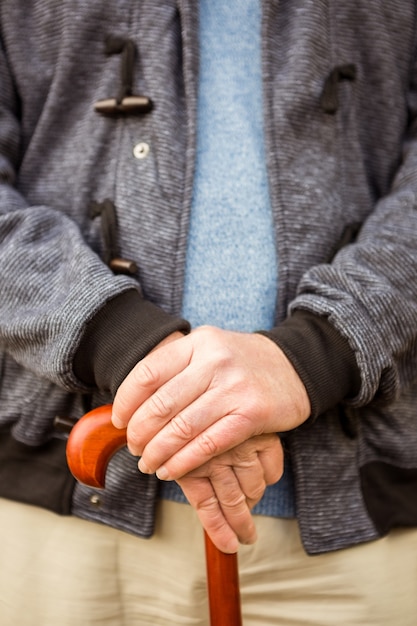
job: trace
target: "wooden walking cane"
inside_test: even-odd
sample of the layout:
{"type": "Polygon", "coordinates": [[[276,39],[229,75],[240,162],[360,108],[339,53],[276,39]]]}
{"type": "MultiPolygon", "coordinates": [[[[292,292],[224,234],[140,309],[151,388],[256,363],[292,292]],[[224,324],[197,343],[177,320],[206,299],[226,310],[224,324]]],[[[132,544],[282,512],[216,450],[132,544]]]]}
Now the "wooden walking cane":
{"type": "MultiPolygon", "coordinates": [[[[116,429],[111,423],[111,405],[104,405],[93,410],[86,414],[72,427],[67,444],[67,460],[71,472],[79,481],[92,487],[103,488],[105,484],[106,468],[111,457],[126,444],[126,429],[116,429]]],[[[214,545],[204,530],[206,558],[207,578],[211,626],[242,626],[241,615],[237,555],[223,553],[214,545]]]]}

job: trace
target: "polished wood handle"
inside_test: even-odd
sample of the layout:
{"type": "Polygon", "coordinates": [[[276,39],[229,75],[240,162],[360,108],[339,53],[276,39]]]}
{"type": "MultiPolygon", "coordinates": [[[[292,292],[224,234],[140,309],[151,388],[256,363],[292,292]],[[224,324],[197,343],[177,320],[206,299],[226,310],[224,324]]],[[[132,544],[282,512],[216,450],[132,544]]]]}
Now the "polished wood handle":
{"type": "Polygon", "coordinates": [[[73,475],[81,482],[92,487],[105,488],[105,478],[107,466],[112,456],[120,449],[126,445],[126,429],[116,429],[111,422],[111,405],[104,405],[93,410],[86,414],[73,426],[69,435],[66,450],[68,466],[73,475]]]}
{"type": "MultiPolygon", "coordinates": [[[[67,460],[70,470],[76,479],[87,485],[98,488],[104,488],[107,465],[113,455],[120,449],[126,445],[126,429],[117,429],[112,425],[111,418],[112,406],[108,404],[97,408],[84,415],[74,426],[70,432],[67,444],[67,460]]],[[[205,540],[207,579],[211,626],[242,626],[241,613],[237,555],[223,553],[214,545],[208,535],[204,532],[205,540]]]]}

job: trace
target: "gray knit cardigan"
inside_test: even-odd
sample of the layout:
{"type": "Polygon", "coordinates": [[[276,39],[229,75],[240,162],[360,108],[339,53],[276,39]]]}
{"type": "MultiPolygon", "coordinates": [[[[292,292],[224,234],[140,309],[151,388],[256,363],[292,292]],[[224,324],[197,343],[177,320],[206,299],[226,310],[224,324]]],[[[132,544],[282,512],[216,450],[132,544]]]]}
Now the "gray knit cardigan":
{"type": "MultiPolygon", "coordinates": [[[[157,479],[138,474],[135,461],[124,449],[111,461],[104,493],[74,483],[65,464],[65,439],[53,427],[56,415],[77,418],[88,408],[110,400],[129,368],[172,330],[188,331],[188,323],[179,317],[195,152],[195,121],[198,60],[198,4],[189,0],[2,0],[0,7],[0,373],[0,495],[103,523],[140,535],[151,535],[157,479]],[[126,275],[108,267],[115,257],[135,262],[126,275]]],[[[276,327],[268,335],[288,353],[308,389],[313,409],[309,422],[285,437],[294,472],[298,518],[305,548],[312,555],[380,537],[394,526],[417,525],[417,105],[415,53],[416,3],[408,0],[263,0],[263,76],[267,160],[280,269],[276,327]]]]}

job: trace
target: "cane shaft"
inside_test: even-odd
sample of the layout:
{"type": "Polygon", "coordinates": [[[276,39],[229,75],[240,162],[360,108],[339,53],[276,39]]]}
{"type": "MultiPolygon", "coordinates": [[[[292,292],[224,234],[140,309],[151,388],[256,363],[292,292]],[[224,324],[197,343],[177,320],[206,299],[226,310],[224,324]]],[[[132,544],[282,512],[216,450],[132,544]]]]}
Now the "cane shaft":
{"type": "Polygon", "coordinates": [[[242,626],[239,584],[238,563],[236,554],[226,554],[222,552],[215,546],[206,532],[204,531],[206,556],[207,580],[209,602],[210,618],[210,622],[212,626],[242,626]]]}

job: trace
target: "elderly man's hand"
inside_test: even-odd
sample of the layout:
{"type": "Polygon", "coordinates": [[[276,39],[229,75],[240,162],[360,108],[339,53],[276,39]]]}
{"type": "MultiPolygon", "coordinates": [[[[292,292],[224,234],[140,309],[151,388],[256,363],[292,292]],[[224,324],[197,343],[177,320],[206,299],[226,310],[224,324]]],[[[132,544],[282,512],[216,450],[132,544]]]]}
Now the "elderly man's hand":
{"type": "Polygon", "coordinates": [[[248,544],[256,541],[256,531],[252,516],[250,511],[261,498],[267,485],[274,484],[283,474],[283,450],[278,436],[273,434],[255,437],[212,459],[202,466],[177,481],[191,504],[195,508],[203,526],[217,547],[224,552],[236,552],[240,543],[248,544]]]}
{"type": "Polygon", "coordinates": [[[141,458],[139,466],[144,473],[156,473],[163,480],[178,479],[223,453],[260,434],[287,431],[299,425],[308,418],[310,411],[309,400],[304,386],[292,365],[276,344],[266,337],[258,334],[233,332],[210,327],[200,327],[188,335],[166,341],[136,365],[120,386],[113,403],[113,422],[116,427],[127,427],[127,438],[130,451],[141,458]]]}

